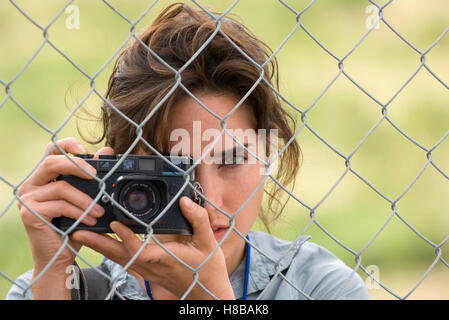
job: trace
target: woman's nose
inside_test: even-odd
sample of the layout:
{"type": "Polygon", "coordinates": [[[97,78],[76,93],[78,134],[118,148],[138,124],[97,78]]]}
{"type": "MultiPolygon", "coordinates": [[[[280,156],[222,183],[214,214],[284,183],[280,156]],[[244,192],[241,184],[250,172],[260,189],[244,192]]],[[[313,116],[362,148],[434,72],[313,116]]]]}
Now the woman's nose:
{"type": "Polygon", "coordinates": [[[208,211],[210,218],[212,214],[217,214],[223,215],[220,211],[215,208],[211,203],[212,203],[218,208],[224,211],[223,204],[223,184],[219,180],[216,174],[213,173],[213,168],[209,168],[205,167],[207,165],[199,165],[196,169],[195,176],[196,174],[196,181],[198,181],[202,187],[204,196],[206,197],[208,201],[204,200],[204,208],[208,211]]]}

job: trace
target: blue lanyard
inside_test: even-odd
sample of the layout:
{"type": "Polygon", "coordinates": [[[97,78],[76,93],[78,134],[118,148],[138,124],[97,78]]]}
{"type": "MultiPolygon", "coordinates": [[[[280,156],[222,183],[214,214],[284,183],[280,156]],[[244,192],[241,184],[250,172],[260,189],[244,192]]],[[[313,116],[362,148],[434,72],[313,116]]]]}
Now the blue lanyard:
{"type": "MultiPolygon", "coordinates": [[[[250,258],[250,249],[251,247],[247,241],[246,246],[246,255],[245,272],[244,283],[242,300],[247,300],[248,279],[249,279],[250,258]]],[[[153,300],[153,298],[149,284],[148,280],[144,280],[147,294],[150,299],[153,300]]],[[[249,240],[249,236],[247,234],[246,239],[249,240]]]]}
{"type": "MultiPolygon", "coordinates": [[[[249,279],[250,260],[250,251],[251,247],[247,241],[246,243],[246,258],[245,271],[244,284],[242,300],[247,300],[248,278],[249,279]]],[[[249,242],[249,237],[247,234],[246,238],[249,242]]]]}
{"type": "Polygon", "coordinates": [[[147,294],[150,299],[153,300],[153,298],[149,284],[150,283],[146,280],[144,280],[147,294]]]}

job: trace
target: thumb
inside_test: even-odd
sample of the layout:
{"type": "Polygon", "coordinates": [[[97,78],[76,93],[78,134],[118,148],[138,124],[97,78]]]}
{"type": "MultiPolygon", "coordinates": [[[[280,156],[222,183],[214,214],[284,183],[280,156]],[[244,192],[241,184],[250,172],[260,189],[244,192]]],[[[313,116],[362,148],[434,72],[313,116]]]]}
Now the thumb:
{"type": "Polygon", "coordinates": [[[198,244],[205,246],[216,245],[216,241],[211,228],[208,214],[205,208],[202,207],[184,195],[180,200],[180,207],[185,218],[189,221],[192,226],[193,230],[192,241],[198,244]]]}
{"type": "Polygon", "coordinates": [[[99,155],[115,155],[115,154],[114,150],[110,147],[102,147],[102,148],[98,150],[95,154],[93,158],[95,159],[99,159],[99,155]]]}

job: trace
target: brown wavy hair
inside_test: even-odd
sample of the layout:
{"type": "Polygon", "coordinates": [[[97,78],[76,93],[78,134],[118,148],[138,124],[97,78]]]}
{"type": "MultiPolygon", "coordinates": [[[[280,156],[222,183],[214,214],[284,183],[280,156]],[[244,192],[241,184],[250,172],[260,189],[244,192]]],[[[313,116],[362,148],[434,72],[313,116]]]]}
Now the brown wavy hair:
{"type": "MultiPolygon", "coordinates": [[[[150,26],[146,28],[141,35],[119,54],[110,77],[105,97],[113,106],[137,124],[141,124],[150,112],[155,112],[143,126],[142,137],[161,154],[168,154],[169,134],[168,130],[169,116],[175,103],[188,94],[179,85],[175,88],[177,80],[172,69],[179,70],[216,31],[217,22],[202,10],[196,9],[183,3],[174,3],[163,10],[150,26]],[[159,109],[153,111],[159,103],[159,109]],[[157,55],[150,53],[149,48],[157,55]]],[[[193,93],[208,93],[229,94],[240,99],[248,92],[261,75],[260,68],[250,61],[225,38],[219,31],[201,52],[180,74],[182,84],[193,93]]],[[[247,98],[244,103],[251,107],[257,124],[257,129],[278,129],[278,152],[293,135],[296,124],[295,118],[282,107],[279,96],[262,80],[247,98]]],[[[78,128],[79,135],[90,144],[97,144],[106,139],[105,145],[113,148],[117,154],[125,153],[137,138],[136,127],[111,107],[108,102],[103,102],[102,107],[101,120],[103,129],[100,138],[92,140],[87,139],[78,128]]],[[[227,16],[220,20],[220,28],[234,44],[260,66],[264,64],[272,53],[269,47],[258,39],[238,21],[227,16]]],[[[301,151],[295,138],[278,159],[278,169],[274,176],[284,187],[293,186],[300,165],[301,151]]],[[[284,202],[280,201],[282,189],[269,178],[270,188],[265,187],[265,191],[268,195],[268,210],[263,209],[258,216],[270,233],[269,225],[280,216],[289,198],[284,202]]],[[[263,67],[263,78],[278,91],[278,67],[275,57],[263,67]]],[[[151,154],[151,150],[140,140],[130,152],[136,154],[151,154]]]]}

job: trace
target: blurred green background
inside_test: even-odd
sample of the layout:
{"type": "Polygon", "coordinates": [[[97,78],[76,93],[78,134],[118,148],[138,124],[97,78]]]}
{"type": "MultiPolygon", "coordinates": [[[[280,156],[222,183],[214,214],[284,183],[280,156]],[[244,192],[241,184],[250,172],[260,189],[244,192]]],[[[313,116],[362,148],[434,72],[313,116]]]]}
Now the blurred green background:
{"type": "MultiPolygon", "coordinates": [[[[325,200],[320,202],[345,171],[345,161],[305,128],[298,135],[304,158],[294,191],[296,196],[311,207],[316,207],[316,221],[339,241],[355,252],[362,250],[393,212],[390,204],[350,171],[325,200]]],[[[55,131],[90,90],[90,81],[50,45],[45,44],[41,51],[21,75],[10,85],[12,96],[47,128],[55,131]]],[[[79,10],[79,29],[69,29],[66,24],[72,22],[73,12],[63,13],[48,30],[48,38],[76,64],[93,77],[129,36],[130,25],[102,1],[80,0],[73,3],[79,10]]],[[[420,66],[420,55],[382,23],[344,61],[344,71],[381,103],[386,104],[420,66]]],[[[384,120],[351,158],[351,167],[389,199],[395,200],[405,191],[426,164],[426,152],[401,135],[391,124],[384,120]]],[[[351,154],[366,134],[382,117],[381,108],[342,74],[307,114],[308,125],[337,150],[346,156],[351,154]]],[[[407,295],[436,259],[435,250],[395,215],[381,233],[362,254],[362,266],[378,266],[381,283],[399,296],[407,295]]],[[[433,148],[449,129],[449,91],[423,68],[388,106],[388,118],[414,140],[427,149],[433,148]]],[[[308,109],[339,71],[337,62],[299,28],[278,53],[281,93],[292,103],[302,110],[308,109]]],[[[0,108],[0,175],[15,185],[21,182],[37,164],[51,135],[27,116],[10,99],[0,108]]],[[[367,31],[374,14],[368,1],[343,1],[321,0],[313,4],[302,16],[302,23],[321,43],[338,57],[343,57],[367,31]]],[[[397,211],[417,232],[438,246],[449,234],[449,180],[430,165],[409,191],[397,202],[397,211]]],[[[424,51],[449,27],[449,2],[443,1],[398,0],[388,5],[383,16],[396,30],[419,50],[424,51]]],[[[43,32],[23,16],[10,2],[2,1],[0,5],[0,79],[7,84],[15,77],[44,41],[43,32]]],[[[0,271],[13,279],[33,267],[25,232],[15,202],[6,210],[13,198],[11,187],[0,181],[0,255],[0,271]]],[[[272,0],[242,1],[231,11],[258,36],[275,50],[297,25],[295,15],[280,2],[272,0]]],[[[410,299],[449,299],[449,269],[439,260],[434,268],[411,295],[410,299]]],[[[290,198],[283,220],[273,227],[273,233],[283,239],[294,240],[309,223],[309,210],[290,198]]],[[[47,26],[64,5],[64,1],[22,1],[14,1],[41,26],[47,26]]],[[[426,64],[444,83],[449,84],[449,32],[426,56],[426,64]]],[[[313,223],[306,231],[313,241],[329,249],[351,267],[355,266],[354,256],[332,239],[313,223]]],[[[149,5],[149,1],[111,1],[111,4],[134,22],[149,5]]],[[[432,152],[432,161],[449,176],[449,137],[432,152]]],[[[137,26],[137,30],[144,28],[171,1],[159,1],[137,26]]],[[[103,93],[112,67],[110,62],[95,79],[95,88],[103,93]]],[[[199,2],[216,11],[225,11],[233,2],[213,0],[199,2]]],[[[58,138],[73,136],[78,138],[73,117],[59,132],[58,138]]],[[[101,100],[92,93],[82,106],[97,111],[101,100]]],[[[369,289],[372,299],[389,299],[394,297],[383,289],[369,289]]],[[[4,298],[12,283],[0,275],[0,297],[4,298]]],[[[81,254],[94,264],[99,263],[101,256],[83,248],[81,254]]],[[[285,1],[298,12],[306,7],[309,1],[285,1]]],[[[98,133],[98,124],[86,121],[81,128],[98,133]]],[[[449,262],[449,241],[441,246],[443,258],[449,262]]],[[[0,104],[6,97],[4,86],[0,86],[0,104]]],[[[94,153],[100,146],[86,145],[94,153]]],[[[359,270],[363,280],[368,277],[359,270]]]]}

